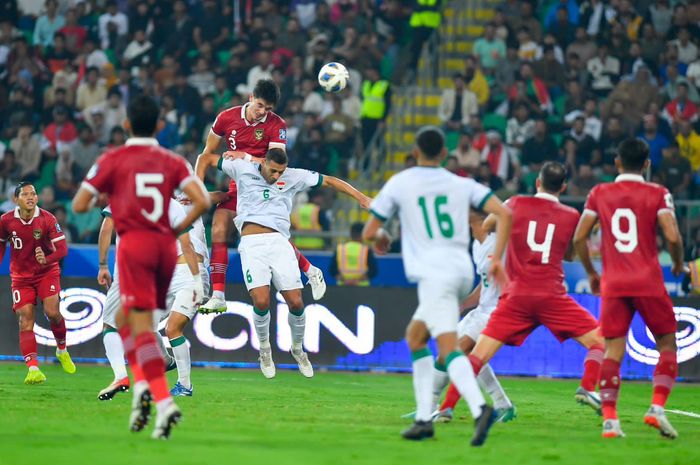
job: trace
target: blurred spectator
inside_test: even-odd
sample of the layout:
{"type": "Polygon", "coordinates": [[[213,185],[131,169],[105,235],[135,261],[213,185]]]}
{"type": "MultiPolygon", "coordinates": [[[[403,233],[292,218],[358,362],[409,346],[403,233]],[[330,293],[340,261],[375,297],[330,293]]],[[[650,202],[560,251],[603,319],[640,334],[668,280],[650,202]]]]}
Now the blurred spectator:
{"type": "Polygon", "coordinates": [[[99,70],[95,67],[91,67],[87,69],[85,81],[78,86],[76,98],[76,106],[78,110],[83,110],[89,107],[100,104],[106,99],[107,91],[104,85],[99,82],[99,70]]]}
{"type": "Polygon", "coordinates": [[[341,159],[346,160],[350,157],[353,146],[355,131],[354,121],[342,112],[342,97],[333,94],[332,99],[333,111],[323,119],[323,125],[325,136],[324,142],[331,148],[337,152],[341,159]]]}
{"type": "MultiPolygon", "coordinates": [[[[41,148],[39,138],[32,134],[32,123],[28,121],[24,121],[20,126],[16,137],[11,140],[9,147],[13,153],[12,162],[2,167],[6,176],[10,173],[17,176],[22,179],[35,179],[39,174],[39,168],[41,160],[41,148]]],[[[7,150],[4,156],[7,157],[7,150]]]]}
{"type": "Polygon", "coordinates": [[[522,103],[526,105],[534,115],[543,116],[552,111],[552,104],[549,93],[544,82],[533,75],[531,63],[523,63],[520,68],[519,78],[509,91],[508,96],[509,101],[512,106],[522,103]]]}
{"type": "Polygon", "coordinates": [[[156,16],[156,11],[151,12],[148,3],[144,0],[138,0],[134,8],[134,2],[131,2],[128,21],[129,25],[129,30],[134,34],[140,30],[144,32],[145,37],[149,37],[153,33],[154,27],[154,16],[156,16]]]}
{"type": "Polygon", "coordinates": [[[307,76],[303,79],[302,83],[301,96],[303,99],[302,111],[308,114],[312,114],[318,117],[322,112],[324,103],[322,98],[316,90],[318,86],[316,81],[312,78],[307,76]]]}
{"type": "Polygon", "coordinates": [[[105,116],[100,105],[97,105],[90,110],[89,117],[85,119],[86,124],[90,127],[98,144],[103,147],[109,143],[111,129],[105,122],[105,116]]]}
{"type": "Polygon", "coordinates": [[[575,36],[575,40],[566,47],[566,54],[567,56],[573,53],[577,55],[582,62],[586,63],[596,55],[597,47],[596,43],[592,40],[586,32],[585,27],[581,26],[576,28],[575,36]]]}
{"type": "Polygon", "coordinates": [[[628,137],[623,130],[620,119],[613,116],[608,119],[600,141],[601,163],[602,168],[605,175],[613,177],[616,173],[615,160],[617,156],[617,150],[620,143],[628,137]]]}
{"type": "Polygon", "coordinates": [[[75,126],[69,119],[66,107],[56,107],[53,111],[54,121],[44,129],[42,143],[42,150],[48,150],[49,156],[56,157],[58,150],[62,149],[63,145],[68,145],[74,142],[78,135],[75,126]]]}
{"type": "MultiPolygon", "coordinates": [[[[537,42],[533,41],[531,36],[530,31],[527,27],[521,27],[518,31],[517,36],[518,44],[519,42],[518,56],[521,61],[526,61],[530,62],[535,60],[538,52],[538,48],[537,42]]],[[[524,5],[527,2],[523,2],[524,5]]]]}
{"type": "Polygon", "coordinates": [[[475,149],[472,145],[472,137],[470,132],[464,130],[461,134],[456,148],[449,155],[455,158],[460,169],[464,170],[472,176],[476,176],[481,160],[481,154],[479,150],[475,149]]]}
{"type": "Polygon", "coordinates": [[[64,69],[68,64],[68,63],[74,59],[75,55],[66,48],[65,37],[62,33],[58,32],[54,36],[52,44],[46,48],[44,55],[45,60],[51,73],[56,73],[64,69]]]}
{"type": "Polygon", "coordinates": [[[323,237],[315,236],[312,234],[330,230],[330,223],[327,211],[322,208],[324,203],[324,196],[322,190],[315,190],[310,193],[308,202],[296,206],[291,216],[292,229],[305,234],[296,236],[292,240],[296,247],[303,250],[319,250],[324,248],[326,242],[323,237]]]}
{"type": "Polygon", "coordinates": [[[643,65],[637,68],[632,80],[626,79],[620,82],[615,88],[613,92],[609,94],[608,99],[603,103],[608,105],[612,102],[619,101],[622,105],[622,111],[624,115],[623,121],[629,121],[634,126],[638,125],[646,109],[650,103],[658,99],[658,88],[652,78],[650,71],[647,66],[643,65]]]}
{"type": "Polygon", "coordinates": [[[106,8],[106,12],[99,17],[98,23],[101,46],[104,49],[114,48],[118,40],[126,35],[129,30],[129,26],[128,17],[123,13],[118,10],[116,1],[108,1],[106,8]]]}
{"type": "Polygon", "coordinates": [[[583,164],[579,166],[576,174],[568,184],[567,194],[578,196],[586,196],[591,189],[598,183],[593,173],[591,165],[587,164],[583,164]]]}
{"type": "Polygon", "coordinates": [[[103,50],[96,48],[96,43],[89,35],[85,40],[83,48],[83,55],[85,59],[84,65],[89,71],[92,67],[99,71],[100,68],[109,63],[109,59],[103,50]]]}
{"type": "Polygon", "coordinates": [[[66,210],[63,206],[59,205],[55,207],[51,212],[56,218],[57,222],[61,227],[68,243],[73,243],[79,238],[79,234],[78,230],[75,225],[69,223],[66,210]]]}
{"type": "Polygon", "coordinates": [[[278,44],[284,44],[286,48],[294,52],[295,56],[302,56],[304,55],[307,39],[305,34],[301,28],[298,20],[294,17],[290,17],[287,22],[285,29],[278,34],[278,44]]]}
{"type": "Polygon", "coordinates": [[[487,134],[487,144],[482,151],[481,156],[481,161],[488,163],[491,172],[498,176],[505,184],[514,180],[517,185],[517,179],[519,178],[520,168],[519,160],[511,148],[502,143],[501,135],[496,131],[489,131],[487,134]]]}
{"type": "Polygon", "coordinates": [[[58,106],[67,108],[69,114],[74,112],[71,102],[75,101],[75,96],[74,87],[67,82],[66,74],[62,71],[60,71],[54,75],[53,81],[53,85],[46,87],[44,94],[44,113],[42,119],[44,123],[50,123],[53,117],[53,109],[58,106]]]}
{"type": "Polygon", "coordinates": [[[680,199],[688,198],[692,174],[692,167],[688,159],[680,155],[679,144],[675,140],[670,142],[668,147],[663,150],[663,159],[659,168],[659,175],[664,186],[672,193],[675,198],[680,199]]]}
{"type": "MultiPolygon", "coordinates": [[[[109,141],[107,148],[109,149],[121,146],[125,144],[127,139],[127,135],[124,129],[121,127],[114,126],[110,132],[109,141]]],[[[168,145],[167,148],[174,147],[177,142],[168,145]]]]}
{"type": "Polygon", "coordinates": [[[496,31],[495,24],[489,23],[485,26],[484,37],[476,40],[473,47],[473,53],[477,56],[482,67],[488,74],[492,74],[498,62],[506,57],[506,49],[505,42],[496,36],[496,31]]]}
{"type": "Polygon", "coordinates": [[[56,196],[61,199],[71,199],[76,191],[81,178],[79,177],[82,172],[79,167],[75,164],[71,154],[71,146],[65,146],[59,150],[57,163],[55,169],[55,180],[56,196]]]}
{"type": "Polygon", "coordinates": [[[42,47],[49,47],[53,42],[54,36],[58,30],[62,28],[65,23],[65,19],[62,15],[58,14],[58,0],[46,0],[45,4],[46,12],[37,19],[34,29],[33,38],[33,43],[42,47]]]}
{"type": "Polygon", "coordinates": [[[479,166],[478,172],[474,179],[481,184],[487,187],[493,191],[498,191],[504,187],[504,183],[501,178],[493,173],[488,162],[482,162],[479,166]]]}
{"type": "Polygon", "coordinates": [[[297,153],[302,155],[298,159],[296,166],[313,171],[326,172],[330,158],[330,154],[329,147],[324,142],[322,129],[315,124],[308,131],[303,132],[297,141],[296,148],[297,153]]]}
{"type": "Polygon", "coordinates": [[[79,137],[71,146],[71,157],[75,162],[76,166],[80,171],[78,178],[82,178],[97,159],[101,152],[98,146],[91,128],[86,125],[82,125],[79,130],[79,137]]]}
{"type": "Polygon", "coordinates": [[[700,89],[700,59],[698,59],[689,66],[686,73],[686,77],[692,85],[694,85],[696,89],[700,89]]]}
{"type": "Polygon", "coordinates": [[[66,42],[66,48],[73,53],[78,53],[83,49],[83,45],[88,33],[85,27],[78,24],[77,19],[77,14],[75,8],[70,8],[66,11],[65,18],[65,25],[57,31],[65,36],[66,42]]]}
{"type": "Polygon", "coordinates": [[[464,76],[458,73],[453,76],[454,88],[445,88],[442,93],[440,105],[438,108],[438,116],[445,129],[455,131],[459,131],[468,126],[470,117],[478,113],[479,109],[476,95],[466,88],[464,76]]]}
{"type": "Polygon", "coordinates": [[[518,157],[526,140],[530,138],[534,135],[535,121],[530,118],[530,112],[527,105],[521,103],[515,106],[513,113],[513,117],[508,120],[506,131],[506,144],[513,148],[518,157]]]}
{"type": "Polygon", "coordinates": [[[516,74],[520,68],[521,62],[518,56],[518,49],[513,45],[508,45],[506,52],[506,57],[498,61],[495,71],[495,91],[500,94],[505,94],[510,87],[514,84],[516,74]]]}
{"type": "Polygon", "coordinates": [[[439,28],[442,19],[441,6],[441,2],[434,0],[415,0],[413,6],[413,12],[410,18],[409,24],[412,29],[412,41],[410,47],[410,57],[408,61],[407,69],[410,71],[417,69],[418,62],[424,45],[435,31],[439,28]]]}
{"type": "Polygon", "coordinates": [[[164,50],[166,54],[170,54],[177,58],[183,57],[194,45],[192,38],[193,36],[194,23],[187,13],[187,3],[183,0],[176,0],[173,4],[173,13],[167,22],[163,32],[165,34],[164,41],[164,50]]]}
{"type": "Polygon", "coordinates": [[[673,17],[673,12],[670,7],[668,0],[655,0],[653,4],[649,6],[647,16],[647,21],[649,21],[649,25],[655,30],[659,37],[665,37],[671,26],[673,17]]]}
{"type": "Polygon", "coordinates": [[[525,141],[522,148],[521,159],[522,164],[528,168],[531,173],[538,173],[543,163],[547,161],[554,161],[558,159],[558,150],[556,144],[553,139],[548,133],[547,128],[547,124],[545,120],[540,119],[535,121],[533,131],[533,135],[525,141]]]}
{"type": "Polygon", "coordinates": [[[198,58],[193,73],[188,76],[187,80],[188,84],[197,90],[202,97],[214,90],[215,78],[215,74],[210,70],[206,59],[202,58],[198,58]]]}
{"type": "Polygon", "coordinates": [[[329,267],[329,273],[335,277],[338,285],[343,286],[369,286],[371,279],[375,277],[378,271],[376,259],[371,248],[364,244],[362,240],[362,231],[365,224],[357,222],[352,224],[350,230],[350,241],[338,245],[331,259],[329,267]]]}
{"type": "Polygon", "coordinates": [[[607,96],[612,90],[620,75],[620,63],[618,59],[608,55],[608,48],[607,44],[603,43],[599,45],[596,56],[587,62],[587,68],[592,78],[591,87],[596,94],[602,97],[607,96]]]}
{"type": "Polygon", "coordinates": [[[642,28],[642,36],[639,41],[639,43],[641,50],[641,56],[645,61],[653,66],[657,66],[662,54],[664,53],[665,47],[664,42],[659,39],[654,28],[651,24],[644,24],[642,28]]]}
{"type": "Polygon", "coordinates": [[[620,0],[617,9],[617,13],[611,22],[614,30],[618,24],[623,27],[626,34],[627,39],[631,41],[636,41],[639,35],[640,29],[643,19],[637,12],[632,4],[631,0],[620,0]]]}
{"type": "Polygon", "coordinates": [[[367,147],[378,128],[383,128],[385,120],[389,113],[391,106],[391,89],[390,84],[387,80],[381,79],[379,70],[375,65],[367,69],[365,73],[365,80],[362,86],[362,98],[363,96],[361,115],[361,131],[363,147],[367,147]]]}
{"type": "Polygon", "coordinates": [[[698,107],[688,98],[689,86],[686,82],[681,82],[677,84],[676,93],[676,98],[668,103],[665,107],[663,113],[663,117],[672,125],[677,124],[682,120],[689,121],[695,123],[698,119],[698,107]]]}
{"type": "Polygon", "coordinates": [[[597,103],[596,99],[590,97],[585,100],[584,108],[583,111],[579,110],[575,110],[567,114],[564,120],[569,125],[573,125],[574,121],[580,116],[584,118],[584,132],[592,137],[596,142],[600,140],[602,128],[602,124],[597,115],[597,103]]]}
{"type": "Polygon", "coordinates": [[[22,177],[21,174],[21,167],[17,164],[14,150],[10,149],[7,149],[2,160],[0,162],[0,190],[0,196],[9,190],[13,192],[15,187],[22,177]]]}
{"type": "Polygon", "coordinates": [[[91,126],[95,124],[93,120],[93,115],[98,114],[102,114],[104,121],[104,126],[109,130],[116,126],[120,126],[126,119],[126,106],[124,105],[120,91],[116,88],[113,88],[108,92],[106,100],[95,105],[88,107],[82,112],[84,120],[91,126]]]}
{"type": "MultiPolygon", "coordinates": [[[[530,2],[524,1],[520,1],[520,15],[512,20],[511,26],[516,31],[518,31],[518,40],[522,43],[520,40],[520,33],[525,29],[529,37],[531,37],[535,42],[539,42],[542,38],[542,27],[540,21],[533,16],[533,6],[530,2]]],[[[534,56],[530,58],[531,60],[534,56]]]]}
{"type": "Polygon", "coordinates": [[[257,65],[254,66],[248,71],[246,84],[245,86],[241,85],[236,90],[237,93],[246,95],[250,94],[258,81],[262,79],[272,79],[272,71],[274,67],[271,60],[271,55],[269,51],[265,50],[261,50],[257,52],[257,65]]]}
{"type": "Polygon", "coordinates": [[[653,115],[645,115],[643,119],[643,132],[638,137],[643,140],[649,145],[651,165],[653,169],[658,168],[662,159],[662,151],[669,146],[669,140],[662,134],[658,130],[657,118],[653,115]]]}
{"type": "Polygon", "coordinates": [[[616,13],[613,7],[604,3],[602,0],[587,0],[581,3],[580,14],[580,20],[579,24],[584,27],[588,35],[592,37],[596,37],[607,31],[610,22],[616,13]]]}
{"type": "Polygon", "coordinates": [[[583,164],[597,166],[600,162],[600,155],[595,141],[585,130],[585,119],[583,115],[580,115],[575,118],[571,129],[567,136],[576,141],[577,145],[576,158],[576,165],[577,167],[583,164]]]}
{"type": "Polygon", "coordinates": [[[129,67],[144,65],[150,64],[153,45],[147,38],[145,30],[139,29],[134,32],[133,39],[127,46],[122,55],[122,57],[127,63],[129,67]]]}
{"type": "Polygon", "coordinates": [[[542,80],[548,89],[557,95],[562,92],[566,83],[566,75],[564,66],[555,58],[554,51],[554,47],[547,45],[543,47],[543,57],[534,63],[533,68],[535,75],[542,80]]]}
{"type": "Polygon", "coordinates": [[[177,74],[175,78],[175,84],[167,89],[167,95],[173,98],[175,108],[179,114],[186,114],[189,116],[193,116],[199,113],[201,109],[201,99],[197,89],[188,84],[186,76],[183,74],[177,74]]]}
{"type": "Polygon", "coordinates": [[[56,200],[56,194],[53,186],[44,186],[38,194],[38,202],[42,209],[49,210],[49,211],[55,208],[60,205],[56,200]]]}
{"type": "Polygon", "coordinates": [[[464,78],[467,84],[467,88],[476,95],[478,106],[483,107],[488,103],[490,92],[488,82],[478,65],[478,64],[473,56],[468,56],[465,60],[465,65],[464,78]]]}
{"type": "Polygon", "coordinates": [[[450,172],[458,176],[463,177],[467,177],[468,173],[463,169],[459,165],[459,163],[456,157],[452,155],[448,155],[445,160],[445,169],[450,172]]]}
{"type": "MultiPolygon", "coordinates": [[[[556,39],[557,43],[561,45],[564,48],[568,47],[576,38],[576,27],[575,23],[571,21],[567,8],[563,6],[559,6],[556,11],[555,20],[548,25],[548,32],[552,34],[556,39]]],[[[576,12],[578,15],[578,9],[576,6],[576,12]]]]}
{"type": "Polygon", "coordinates": [[[700,135],[696,132],[688,121],[682,121],[679,125],[679,131],[676,140],[679,146],[680,154],[690,162],[691,164],[694,175],[694,182],[696,185],[700,185],[700,135]]]}
{"type": "Polygon", "coordinates": [[[677,39],[670,41],[670,44],[675,46],[678,51],[678,59],[681,63],[690,64],[698,58],[698,48],[690,39],[690,34],[688,28],[684,27],[678,28],[677,39]]]}

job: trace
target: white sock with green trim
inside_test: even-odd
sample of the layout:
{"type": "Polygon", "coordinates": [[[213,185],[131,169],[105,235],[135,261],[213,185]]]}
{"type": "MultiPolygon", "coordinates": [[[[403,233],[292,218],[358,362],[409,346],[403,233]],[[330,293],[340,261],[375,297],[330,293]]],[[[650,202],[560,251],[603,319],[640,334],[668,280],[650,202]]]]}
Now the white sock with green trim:
{"type": "Polygon", "coordinates": [[[428,347],[411,352],[413,372],[413,382],[416,401],[416,412],[415,421],[430,421],[433,407],[432,403],[433,393],[434,367],[433,357],[428,347]]]}
{"type": "Polygon", "coordinates": [[[103,330],[103,342],[105,349],[105,353],[112,369],[116,380],[122,379],[128,376],[124,356],[124,350],[121,337],[115,329],[103,330]]]}
{"type": "Polygon", "coordinates": [[[439,408],[440,399],[443,391],[449,382],[449,375],[447,372],[447,368],[444,364],[440,364],[436,359],[434,366],[433,373],[433,392],[432,407],[433,411],[439,408]]]}
{"type": "Polygon", "coordinates": [[[298,354],[303,351],[303,343],[305,331],[305,327],[306,319],[304,310],[302,310],[300,314],[295,314],[290,310],[288,314],[288,323],[290,327],[292,340],[292,351],[298,354]]]}
{"type": "Polygon", "coordinates": [[[450,378],[456,387],[461,396],[467,401],[473,418],[475,419],[481,416],[482,406],[486,403],[477,383],[471,365],[463,353],[456,351],[447,356],[447,368],[450,378]]]}
{"type": "Polygon", "coordinates": [[[477,382],[490,396],[493,400],[494,404],[494,408],[508,408],[512,406],[512,404],[507,395],[503,389],[490,364],[485,364],[477,377],[477,382]]]}
{"type": "Polygon", "coordinates": [[[270,311],[266,309],[267,310],[260,310],[254,307],[254,312],[253,316],[256,333],[260,342],[260,348],[265,349],[270,347],[269,335],[270,315],[270,311]]]}
{"type": "Polygon", "coordinates": [[[177,366],[178,376],[178,382],[185,387],[189,389],[192,388],[190,376],[191,374],[191,362],[189,345],[187,344],[187,340],[184,335],[171,340],[170,343],[177,366]]]}

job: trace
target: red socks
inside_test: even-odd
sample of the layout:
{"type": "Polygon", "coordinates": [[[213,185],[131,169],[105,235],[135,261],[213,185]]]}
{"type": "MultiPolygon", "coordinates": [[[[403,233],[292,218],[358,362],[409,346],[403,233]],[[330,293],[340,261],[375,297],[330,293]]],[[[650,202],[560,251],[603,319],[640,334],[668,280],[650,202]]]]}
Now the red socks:
{"type": "Polygon", "coordinates": [[[38,367],[37,352],[37,344],[34,332],[32,330],[28,331],[19,331],[20,349],[26,365],[29,367],[38,367]]]}
{"type": "Polygon", "coordinates": [[[581,382],[581,387],[590,392],[595,391],[595,388],[600,376],[601,365],[604,357],[604,345],[600,344],[598,345],[594,345],[590,347],[584,361],[584,370],[581,382]]]}
{"type": "Polygon", "coordinates": [[[128,325],[126,325],[118,330],[123,342],[124,351],[134,379],[134,383],[145,380],[142,370],[137,361],[136,356],[134,339],[131,335],[131,331],[128,325]]]}
{"type": "Polygon", "coordinates": [[[461,397],[459,392],[453,383],[450,383],[449,387],[446,394],[445,398],[440,407],[440,411],[447,409],[447,408],[454,409],[456,405],[461,397]]]}
{"type": "Polygon", "coordinates": [[[300,270],[305,273],[308,272],[309,269],[311,265],[309,261],[306,258],[297,248],[294,244],[290,242],[295,251],[298,261],[298,265],[300,270]]]}
{"type": "Polygon", "coordinates": [[[664,407],[678,374],[678,368],[676,352],[672,351],[660,352],[660,357],[655,369],[653,377],[653,391],[652,404],[664,407]]]}
{"type": "Polygon", "coordinates": [[[212,243],[211,266],[211,275],[212,289],[216,291],[225,292],[226,275],[228,266],[228,250],[225,242],[212,243]]]}
{"type": "Polygon", "coordinates": [[[145,378],[149,385],[150,390],[156,402],[169,398],[170,395],[165,374],[165,368],[163,358],[154,334],[151,332],[145,332],[135,337],[136,355],[137,362],[141,369],[145,378]]]}
{"type": "Polygon", "coordinates": [[[475,376],[479,376],[478,375],[482,368],[484,364],[484,363],[481,359],[476,356],[472,354],[468,354],[468,358],[472,366],[475,376]]]}
{"type": "Polygon", "coordinates": [[[66,328],[65,321],[62,317],[58,324],[50,323],[50,326],[54,336],[57,344],[57,348],[60,350],[66,350],[66,328]]]}
{"type": "Polygon", "coordinates": [[[620,388],[620,363],[611,359],[604,359],[601,366],[600,375],[600,383],[599,383],[602,406],[603,416],[605,420],[610,419],[617,419],[616,406],[620,388]]]}

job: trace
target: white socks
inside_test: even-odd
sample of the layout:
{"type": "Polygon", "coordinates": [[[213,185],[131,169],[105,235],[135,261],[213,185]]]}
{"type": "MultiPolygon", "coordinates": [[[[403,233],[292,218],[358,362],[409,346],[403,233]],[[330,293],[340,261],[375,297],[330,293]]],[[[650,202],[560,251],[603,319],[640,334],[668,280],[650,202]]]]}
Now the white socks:
{"type": "Polygon", "coordinates": [[[190,378],[191,368],[190,350],[184,335],[171,340],[170,343],[177,367],[178,375],[178,382],[186,388],[191,389],[192,387],[190,378]]]}
{"type": "Polygon", "coordinates": [[[217,298],[223,300],[225,300],[225,294],[223,291],[219,291],[215,290],[212,293],[212,298],[217,298]]]}
{"type": "Polygon", "coordinates": [[[424,348],[411,353],[413,372],[413,381],[416,404],[416,410],[415,421],[421,421],[426,422],[431,420],[433,405],[433,382],[435,378],[434,373],[433,358],[428,348],[424,348]]]}
{"type": "Polygon", "coordinates": [[[305,332],[305,325],[306,319],[305,314],[302,309],[301,315],[295,315],[290,311],[288,314],[288,323],[290,327],[291,331],[292,343],[292,351],[298,354],[298,353],[304,351],[302,346],[305,332]]]}
{"type": "Polygon", "coordinates": [[[122,379],[128,376],[126,366],[124,359],[124,350],[121,336],[114,330],[103,332],[103,343],[105,348],[105,352],[114,374],[116,380],[122,379]]]}
{"type": "Polygon", "coordinates": [[[476,419],[481,415],[482,407],[485,403],[484,398],[477,384],[472,367],[462,352],[453,352],[447,358],[447,369],[451,380],[454,384],[462,397],[467,401],[473,418],[476,419]]]}
{"type": "Polygon", "coordinates": [[[255,307],[253,316],[256,333],[260,342],[260,348],[265,349],[270,347],[269,335],[270,315],[269,310],[259,310],[255,307]]]}
{"type": "Polygon", "coordinates": [[[477,382],[490,396],[493,400],[494,404],[494,408],[508,408],[512,406],[512,404],[497,378],[490,364],[485,364],[477,377],[477,382]]]}
{"type": "Polygon", "coordinates": [[[449,382],[449,377],[446,366],[440,364],[436,361],[434,365],[433,374],[433,390],[432,409],[436,411],[439,407],[440,399],[443,391],[449,382]]]}

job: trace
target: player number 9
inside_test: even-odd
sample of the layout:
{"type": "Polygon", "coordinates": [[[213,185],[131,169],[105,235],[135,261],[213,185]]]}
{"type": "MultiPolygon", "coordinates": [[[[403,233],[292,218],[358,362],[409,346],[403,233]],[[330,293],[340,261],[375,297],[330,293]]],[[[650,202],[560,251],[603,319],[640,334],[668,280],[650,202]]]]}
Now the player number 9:
{"type": "Polygon", "coordinates": [[[630,253],[634,251],[638,244],[637,219],[633,211],[627,208],[620,208],[615,210],[611,220],[611,231],[616,240],[614,244],[615,248],[621,253],[630,253]],[[621,228],[621,219],[626,218],[628,224],[628,228],[625,232],[621,228]]]}

